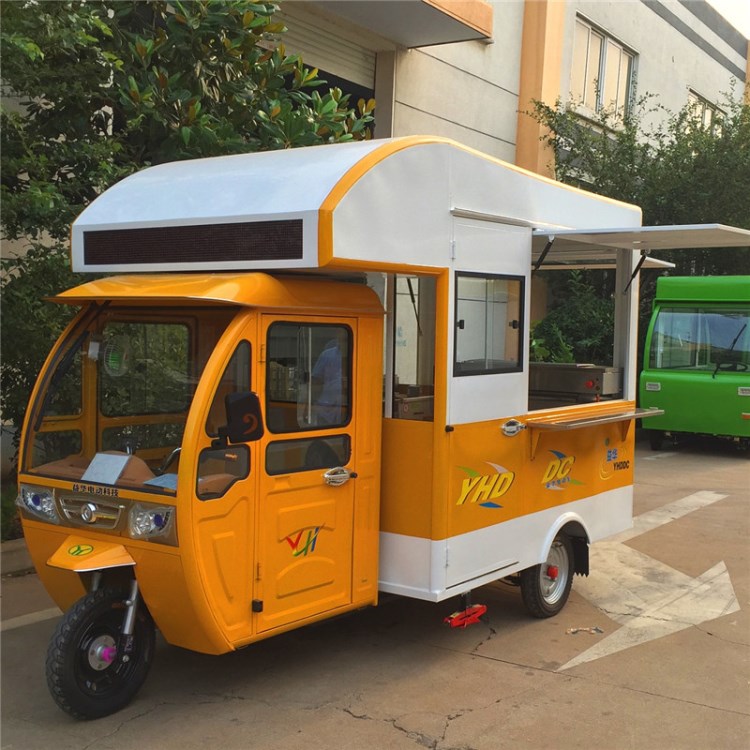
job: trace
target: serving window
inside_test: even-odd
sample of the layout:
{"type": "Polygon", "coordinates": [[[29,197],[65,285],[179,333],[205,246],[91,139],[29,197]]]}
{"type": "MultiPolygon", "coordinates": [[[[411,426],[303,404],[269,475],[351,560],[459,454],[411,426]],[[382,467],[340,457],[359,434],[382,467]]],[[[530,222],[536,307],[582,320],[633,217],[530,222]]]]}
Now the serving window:
{"type": "Polygon", "coordinates": [[[520,277],[488,275],[459,272],[456,276],[455,316],[454,376],[465,376],[522,371],[524,278],[520,277]]]}

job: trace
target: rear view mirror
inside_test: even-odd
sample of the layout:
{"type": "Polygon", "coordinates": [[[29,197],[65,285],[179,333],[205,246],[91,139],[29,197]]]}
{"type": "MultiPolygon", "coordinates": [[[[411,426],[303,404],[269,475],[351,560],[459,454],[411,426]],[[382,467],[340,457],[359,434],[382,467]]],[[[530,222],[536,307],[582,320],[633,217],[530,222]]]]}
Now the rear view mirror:
{"type": "Polygon", "coordinates": [[[227,442],[234,444],[256,441],[262,437],[264,432],[259,396],[253,392],[240,392],[229,394],[225,398],[225,404],[227,424],[219,429],[219,443],[225,446],[227,442]]]}

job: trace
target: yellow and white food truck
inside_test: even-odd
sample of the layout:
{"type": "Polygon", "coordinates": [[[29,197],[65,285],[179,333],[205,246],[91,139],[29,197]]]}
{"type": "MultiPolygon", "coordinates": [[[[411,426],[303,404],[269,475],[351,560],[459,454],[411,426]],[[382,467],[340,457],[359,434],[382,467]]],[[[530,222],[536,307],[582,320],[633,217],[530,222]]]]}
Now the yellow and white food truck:
{"type": "MultiPolygon", "coordinates": [[[[141,687],[153,659],[155,626],[168,643],[210,654],[225,653],[279,633],[377,602],[381,591],[440,603],[503,577],[517,581],[531,615],[556,615],[568,598],[573,575],[588,572],[588,545],[632,525],[636,360],[637,268],[649,247],[750,244],[750,233],[718,226],[643,229],[639,209],[544,179],[444,139],[412,137],[170,163],[143,170],[102,193],[72,225],[73,270],[107,275],[60,294],[55,301],[81,310],[53,347],[31,398],[22,436],[18,499],[26,540],[40,578],[64,614],[46,656],[48,685],[59,707],[79,718],[101,717],[122,708],[141,687]],[[617,268],[615,343],[611,367],[536,365],[528,360],[533,273],[538,268],[602,267],[617,268]]],[[[479,613],[467,605],[455,620],[465,625],[479,613]]]]}

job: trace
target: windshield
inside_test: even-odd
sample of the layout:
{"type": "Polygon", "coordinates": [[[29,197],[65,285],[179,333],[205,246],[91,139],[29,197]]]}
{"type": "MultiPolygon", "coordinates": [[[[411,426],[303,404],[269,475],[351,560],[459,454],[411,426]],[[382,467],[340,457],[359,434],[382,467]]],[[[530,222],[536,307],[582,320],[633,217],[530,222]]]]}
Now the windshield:
{"type": "Polygon", "coordinates": [[[76,481],[160,492],[176,491],[176,455],[182,443],[185,424],[198,381],[219,338],[235,314],[235,310],[109,309],[95,317],[83,315],[67,346],[60,351],[33,406],[33,416],[25,451],[24,471],[76,481]]]}
{"type": "Polygon", "coordinates": [[[704,370],[714,372],[721,370],[746,370],[750,362],[750,314],[747,310],[705,307],[706,308],[661,308],[653,330],[649,361],[651,369],[704,370]]]}

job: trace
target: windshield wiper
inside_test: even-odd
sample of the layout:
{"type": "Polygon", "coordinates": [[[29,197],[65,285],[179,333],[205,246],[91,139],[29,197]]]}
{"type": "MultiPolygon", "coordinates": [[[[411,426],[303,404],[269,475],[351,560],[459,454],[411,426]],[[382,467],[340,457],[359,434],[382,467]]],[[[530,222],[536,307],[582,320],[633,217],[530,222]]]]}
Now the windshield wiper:
{"type": "MultiPolygon", "coordinates": [[[[733,351],[735,346],[739,339],[742,334],[747,327],[747,323],[744,323],[735,337],[732,342],[730,346],[726,351],[726,353],[733,351]]],[[[715,376],[720,369],[722,364],[724,364],[720,356],[717,360],[716,367],[712,375],[712,378],[715,378],[715,376]]]]}

